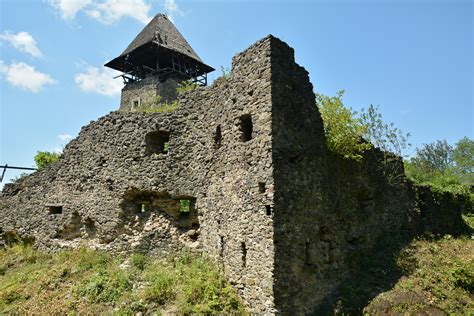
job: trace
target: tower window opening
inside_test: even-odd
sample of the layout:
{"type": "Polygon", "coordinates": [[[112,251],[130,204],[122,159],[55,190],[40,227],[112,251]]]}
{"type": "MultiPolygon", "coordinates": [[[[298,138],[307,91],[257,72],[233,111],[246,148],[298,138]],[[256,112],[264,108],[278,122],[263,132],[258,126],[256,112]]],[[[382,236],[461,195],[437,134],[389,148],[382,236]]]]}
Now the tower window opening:
{"type": "Polygon", "coordinates": [[[222,136],[221,125],[217,125],[215,133],[214,138],[215,145],[218,147],[222,146],[221,145],[222,136]]]}
{"type": "Polygon", "coordinates": [[[148,154],[154,154],[152,153],[161,154],[167,154],[169,151],[169,147],[170,133],[165,131],[152,131],[154,132],[150,132],[145,136],[146,150],[148,154]]]}
{"type": "Polygon", "coordinates": [[[132,110],[133,110],[137,109],[140,105],[140,99],[138,98],[133,100],[132,101],[132,110]]]}
{"type": "Polygon", "coordinates": [[[250,114],[242,115],[239,119],[239,129],[241,133],[240,139],[244,142],[250,141],[252,138],[253,127],[252,118],[250,114]]]}

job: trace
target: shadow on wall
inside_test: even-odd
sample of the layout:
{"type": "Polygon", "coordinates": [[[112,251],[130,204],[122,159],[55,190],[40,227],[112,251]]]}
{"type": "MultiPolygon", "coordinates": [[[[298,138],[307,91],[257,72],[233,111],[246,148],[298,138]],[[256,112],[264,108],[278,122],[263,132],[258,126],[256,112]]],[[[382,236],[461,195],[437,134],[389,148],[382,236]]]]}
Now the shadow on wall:
{"type": "MultiPolygon", "coordinates": [[[[360,315],[364,314],[364,309],[376,296],[393,288],[402,276],[406,274],[397,263],[403,249],[412,242],[414,237],[421,236],[428,239],[440,239],[446,234],[457,236],[464,235],[470,237],[474,231],[461,218],[461,208],[465,205],[453,195],[445,192],[440,195],[425,187],[416,189],[417,207],[420,211],[420,216],[416,221],[417,230],[410,234],[402,233],[388,233],[376,243],[370,252],[366,252],[347,258],[348,274],[334,291],[325,297],[319,307],[315,312],[317,315],[352,314],[360,315]]],[[[380,305],[381,310],[376,311],[377,314],[386,312],[384,306],[380,305]]]]}

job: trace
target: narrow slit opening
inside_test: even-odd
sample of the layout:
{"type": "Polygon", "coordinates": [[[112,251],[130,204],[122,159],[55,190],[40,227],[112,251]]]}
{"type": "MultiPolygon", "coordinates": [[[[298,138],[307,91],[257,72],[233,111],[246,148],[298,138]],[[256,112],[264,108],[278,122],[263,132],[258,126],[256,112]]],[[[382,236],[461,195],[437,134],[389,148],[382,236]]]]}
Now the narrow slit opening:
{"type": "Polygon", "coordinates": [[[215,134],[214,136],[214,140],[216,147],[220,147],[221,145],[222,136],[221,125],[218,125],[216,128],[215,134]]]}
{"type": "Polygon", "coordinates": [[[272,209],[270,205],[267,205],[265,206],[266,210],[266,214],[267,216],[271,216],[272,214],[272,209]]]}
{"type": "Polygon", "coordinates": [[[258,185],[259,189],[259,193],[265,193],[266,189],[266,184],[263,182],[259,182],[258,185]]]}
{"type": "Polygon", "coordinates": [[[241,242],[242,258],[242,267],[246,267],[247,263],[247,250],[245,242],[241,242]]]}

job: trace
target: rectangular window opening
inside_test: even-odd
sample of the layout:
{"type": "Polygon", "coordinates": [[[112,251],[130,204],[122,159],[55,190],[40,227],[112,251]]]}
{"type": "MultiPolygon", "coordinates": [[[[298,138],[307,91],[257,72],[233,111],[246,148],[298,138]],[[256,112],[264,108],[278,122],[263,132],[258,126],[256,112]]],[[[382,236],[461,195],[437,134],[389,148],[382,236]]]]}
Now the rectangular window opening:
{"type": "Polygon", "coordinates": [[[169,151],[170,133],[166,131],[153,131],[148,133],[147,133],[145,137],[146,151],[149,154],[168,154],[169,151]]]}
{"type": "Polygon", "coordinates": [[[266,184],[263,182],[259,182],[258,185],[259,189],[259,193],[265,193],[266,189],[266,184]]]}
{"type": "Polygon", "coordinates": [[[63,206],[61,205],[49,205],[47,206],[49,214],[62,214],[63,210],[63,206]]]}
{"type": "Polygon", "coordinates": [[[140,105],[140,99],[134,99],[132,102],[132,108],[130,109],[134,110],[137,109],[140,105]]]}
{"type": "Polygon", "coordinates": [[[253,127],[252,118],[250,114],[242,115],[239,119],[239,129],[241,133],[240,139],[244,142],[250,141],[252,139],[253,127]]]}

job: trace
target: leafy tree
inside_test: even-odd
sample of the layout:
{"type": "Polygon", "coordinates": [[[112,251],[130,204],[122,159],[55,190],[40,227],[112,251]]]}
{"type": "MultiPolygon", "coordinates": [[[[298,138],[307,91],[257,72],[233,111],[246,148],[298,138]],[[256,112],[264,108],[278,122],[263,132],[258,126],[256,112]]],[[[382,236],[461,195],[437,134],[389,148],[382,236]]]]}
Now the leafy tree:
{"type": "Polygon", "coordinates": [[[454,162],[452,158],[453,152],[453,147],[445,140],[439,140],[429,144],[425,144],[422,148],[416,150],[416,154],[412,160],[422,171],[428,174],[442,173],[448,170],[453,168],[454,162]]]}
{"type": "Polygon", "coordinates": [[[369,141],[375,146],[386,152],[391,152],[399,156],[403,156],[403,152],[408,149],[411,145],[408,141],[410,135],[409,133],[405,134],[398,128],[394,127],[394,123],[385,123],[382,118],[382,115],[379,111],[379,107],[371,105],[367,109],[363,109],[360,115],[361,123],[366,126],[366,131],[364,135],[364,138],[369,141]]]}
{"type": "Polygon", "coordinates": [[[452,159],[455,163],[456,167],[460,173],[465,174],[474,174],[474,141],[468,138],[469,137],[464,137],[458,142],[453,150],[452,155],[452,159]]]}
{"type": "Polygon", "coordinates": [[[347,159],[352,159],[358,161],[362,159],[363,152],[371,148],[371,144],[364,141],[363,136],[367,133],[367,128],[363,123],[361,119],[356,117],[357,112],[345,107],[342,100],[344,90],[337,92],[337,96],[330,97],[320,94],[316,94],[316,104],[320,111],[323,120],[326,137],[327,146],[332,151],[339,154],[347,159]]]}
{"type": "Polygon", "coordinates": [[[417,183],[427,184],[441,190],[461,194],[468,194],[470,186],[474,185],[474,142],[465,136],[454,146],[449,145],[446,140],[441,140],[428,144],[423,145],[422,149],[417,149],[415,156],[405,163],[406,174],[417,183]]]}
{"type": "Polygon", "coordinates": [[[36,154],[34,158],[36,165],[37,169],[39,170],[49,165],[58,161],[60,157],[60,154],[54,152],[42,151],[38,151],[37,156],[36,154]]]}

